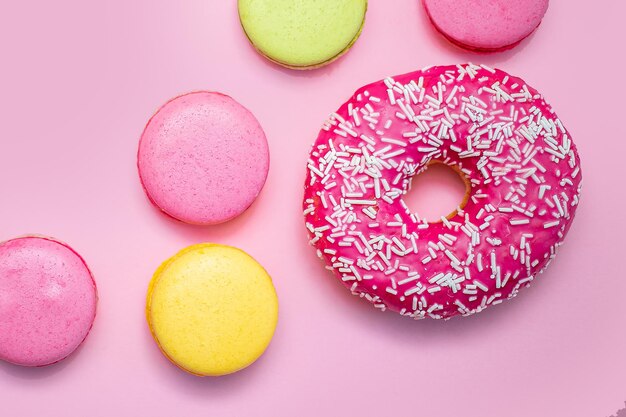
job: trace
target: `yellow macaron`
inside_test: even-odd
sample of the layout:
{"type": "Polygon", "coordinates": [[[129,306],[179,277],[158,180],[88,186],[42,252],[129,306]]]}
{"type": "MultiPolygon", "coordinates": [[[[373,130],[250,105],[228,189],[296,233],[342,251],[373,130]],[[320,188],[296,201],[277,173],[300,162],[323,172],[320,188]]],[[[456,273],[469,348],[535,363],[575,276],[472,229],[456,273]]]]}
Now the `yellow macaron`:
{"type": "Polygon", "coordinates": [[[246,36],[257,50],[271,61],[292,69],[310,69],[325,65],[333,61],[348,51],[358,38],[363,28],[367,7],[367,0],[238,0],[239,17],[246,36]]]}
{"type": "Polygon", "coordinates": [[[229,246],[205,243],[187,247],[161,265],[155,273],[148,289],[146,309],[147,321],[153,336],[164,355],[183,370],[198,376],[221,376],[241,370],[256,361],[264,352],[272,339],[278,320],[278,300],[271,278],[260,264],[242,250],[229,246]]]}

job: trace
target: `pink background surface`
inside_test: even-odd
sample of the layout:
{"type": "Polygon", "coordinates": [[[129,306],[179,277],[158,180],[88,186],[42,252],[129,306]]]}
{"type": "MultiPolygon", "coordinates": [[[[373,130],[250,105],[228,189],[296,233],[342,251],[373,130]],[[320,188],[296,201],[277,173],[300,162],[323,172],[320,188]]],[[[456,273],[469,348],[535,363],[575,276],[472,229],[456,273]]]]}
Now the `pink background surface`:
{"type": "Polygon", "coordinates": [[[622,79],[625,2],[554,0],[539,31],[512,52],[479,56],[453,47],[432,30],[416,0],[371,0],[364,33],[349,54],[328,68],[302,73],[278,68],[253,52],[239,26],[234,0],[88,2],[63,0],[52,2],[12,2],[4,5],[0,21],[0,116],[0,241],[29,232],[51,235],[68,242],[86,258],[99,284],[100,304],[95,326],[85,345],[66,362],[44,369],[24,369],[0,363],[0,416],[12,416],[331,416],[417,415],[430,416],[608,416],[624,406],[626,398],[626,284],[623,267],[623,160],[626,149],[623,109],[626,85],[622,79]],[[496,66],[520,76],[543,92],[573,135],[582,157],[585,186],[582,204],[565,246],[551,269],[517,299],[465,320],[413,322],[390,313],[381,313],[354,298],[324,270],[307,243],[300,208],[307,153],[325,117],[362,84],[430,65],[469,61],[496,66]],[[147,120],[160,105],[177,94],[199,89],[214,89],[231,95],[254,112],[268,135],[272,160],[268,181],[259,199],[242,217],[219,227],[201,228],[182,225],[156,212],[143,194],[134,165],[138,139],[147,120]],[[273,277],[281,303],[279,327],[267,353],[248,370],[221,379],[197,379],[168,364],[150,337],[143,315],[145,290],[157,264],[183,247],[204,240],[240,246],[262,263],[273,277]]]}

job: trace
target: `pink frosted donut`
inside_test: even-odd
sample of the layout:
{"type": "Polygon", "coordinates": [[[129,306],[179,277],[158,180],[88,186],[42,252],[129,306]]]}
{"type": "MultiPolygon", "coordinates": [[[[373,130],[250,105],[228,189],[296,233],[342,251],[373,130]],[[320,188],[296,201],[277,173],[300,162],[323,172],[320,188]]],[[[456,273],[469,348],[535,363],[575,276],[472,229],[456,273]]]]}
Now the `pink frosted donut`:
{"type": "Polygon", "coordinates": [[[138,166],[141,182],[151,202],[168,215],[186,223],[205,225],[225,222],[244,212],[254,201],[264,185],[269,169],[269,149],[265,135],[259,123],[251,112],[230,97],[219,93],[202,91],[179,96],[166,103],[149,121],[141,137],[138,154],[138,166]]]}
{"type": "Polygon", "coordinates": [[[435,28],[452,42],[464,48],[482,51],[496,51],[510,48],[516,45],[531,34],[540,24],[548,8],[549,0],[422,0],[427,13],[435,28]]]}
{"type": "Polygon", "coordinates": [[[458,314],[468,316],[514,296],[548,266],[567,234],[578,205],[581,179],[578,154],[569,134],[542,96],[521,79],[487,67],[468,65],[433,67],[371,84],[359,89],[325,124],[312,148],[308,165],[303,207],[311,242],[327,265],[352,293],[366,299],[382,310],[389,309],[414,318],[449,318],[458,314]],[[461,207],[447,218],[428,223],[409,210],[401,198],[410,188],[412,178],[435,162],[445,163],[459,171],[468,186],[468,195],[461,207]]]}
{"type": "Polygon", "coordinates": [[[96,312],[97,296],[95,283],[87,266],[81,257],[68,246],[50,238],[32,236],[14,239],[0,244],[0,360],[24,366],[43,366],[55,363],[69,356],[84,341],[92,326],[96,312]]]}

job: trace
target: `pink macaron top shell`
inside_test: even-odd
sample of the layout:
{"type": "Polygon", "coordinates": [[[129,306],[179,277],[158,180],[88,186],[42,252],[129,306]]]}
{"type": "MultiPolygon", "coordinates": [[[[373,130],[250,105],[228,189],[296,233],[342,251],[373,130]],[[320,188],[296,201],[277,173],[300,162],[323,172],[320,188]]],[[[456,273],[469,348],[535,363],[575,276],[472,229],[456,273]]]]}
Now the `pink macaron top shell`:
{"type": "Polygon", "coordinates": [[[88,268],[80,256],[66,245],[51,239],[39,237],[24,237],[11,240],[0,244],[0,360],[24,366],[42,366],[52,364],[66,358],[83,342],[90,330],[96,314],[97,297],[95,283],[88,268]]]}
{"type": "Polygon", "coordinates": [[[531,34],[539,25],[548,7],[548,0],[423,0],[427,12],[432,22],[439,31],[451,41],[463,47],[470,49],[489,51],[495,51],[512,47],[531,34]]]}
{"type": "Polygon", "coordinates": [[[260,192],[265,182],[269,167],[269,151],[266,137],[259,123],[251,112],[230,97],[216,92],[195,92],[175,98],[164,105],[149,121],[140,140],[138,156],[138,165],[141,181],[151,201],[168,215],[187,223],[204,225],[222,223],[239,215],[251,205],[260,192]]]}

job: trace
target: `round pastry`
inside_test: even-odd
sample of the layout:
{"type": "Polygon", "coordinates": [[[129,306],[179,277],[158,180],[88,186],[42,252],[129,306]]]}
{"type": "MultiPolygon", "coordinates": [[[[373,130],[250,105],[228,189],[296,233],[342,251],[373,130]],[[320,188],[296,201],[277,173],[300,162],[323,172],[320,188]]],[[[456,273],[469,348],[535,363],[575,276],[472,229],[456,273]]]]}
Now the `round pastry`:
{"type": "Polygon", "coordinates": [[[241,370],[256,361],[264,352],[272,339],[278,319],[278,301],[270,276],[254,259],[240,249],[216,244],[197,244],[183,250],[162,264],[153,277],[148,290],[146,313],[151,332],[160,349],[168,359],[183,370],[198,376],[221,376],[241,370]]]}
{"type": "Polygon", "coordinates": [[[215,92],[201,91],[176,97],[161,107],[148,123],[141,137],[138,154],[138,169],[142,184],[150,200],[164,212],[174,218],[187,223],[203,225],[222,223],[239,215],[251,205],[260,192],[265,182],[269,167],[269,151],[265,134],[255,117],[245,108],[228,96],[215,92]]]}
{"type": "Polygon", "coordinates": [[[238,7],[241,23],[246,34],[253,46],[264,56],[275,63],[294,69],[310,69],[328,64],[347,52],[359,37],[363,26],[367,7],[367,0],[238,0],[238,7]]]}
{"type": "Polygon", "coordinates": [[[461,47],[472,50],[483,51],[498,51],[513,47],[531,34],[539,25],[548,8],[549,0],[423,0],[423,4],[432,23],[447,39],[461,47]]]}
{"type": "Polygon", "coordinates": [[[55,363],[65,358],[75,351],[83,343],[91,328],[96,314],[97,296],[95,283],[87,266],[81,257],[67,245],[50,238],[30,236],[13,239],[0,244],[0,360],[23,366],[43,366],[55,363]]]}
{"type": "Polygon", "coordinates": [[[415,318],[448,318],[458,314],[470,315],[514,296],[531,282],[554,258],[570,227],[579,201],[581,174],[578,155],[569,133],[540,94],[521,79],[487,67],[468,65],[433,67],[371,84],[359,89],[325,124],[312,149],[308,165],[303,208],[308,231],[319,256],[352,293],[368,300],[381,309],[390,309],[415,318]],[[410,187],[412,178],[437,161],[457,169],[467,185],[467,195],[457,211],[437,222],[428,222],[410,211],[402,199],[410,187]]]}

